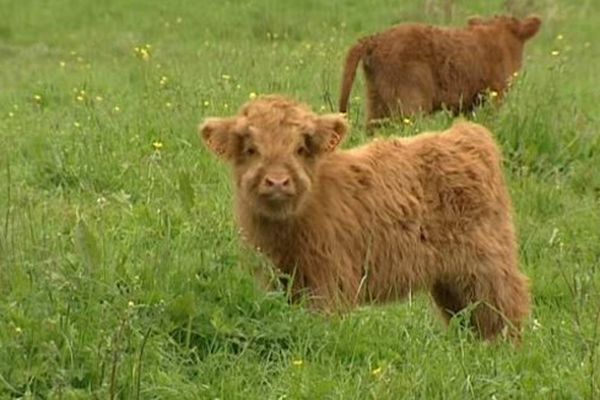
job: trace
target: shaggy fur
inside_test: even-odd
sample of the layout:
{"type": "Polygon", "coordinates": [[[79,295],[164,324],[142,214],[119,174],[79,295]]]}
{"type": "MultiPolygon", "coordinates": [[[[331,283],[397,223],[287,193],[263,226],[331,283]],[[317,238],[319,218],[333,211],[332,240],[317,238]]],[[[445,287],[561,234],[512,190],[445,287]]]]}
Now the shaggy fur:
{"type": "Polygon", "coordinates": [[[362,39],[350,49],[347,55],[343,76],[339,107],[340,112],[346,112],[348,101],[358,64],[362,60],[367,86],[367,127],[371,121],[398,115],[407,117],[420,112],[427,113],[446,108],[455,113],[471,110],[487,90],[497,92],[499,101],[506,90],[513,75],[521,68],[524,43],[535,35],[539,29],[542,20],[536,17],[529,17],[522,20],[504,16],[498,16],[488,20],[470,18],[467,28],[441,28],[419,24],[404,24],[362,39]]]}
{"type": "Polygon", "coordinates": [[[482,126],[465,122],[458,123],[446,132],[422,134],[414,138],[375,141],[362,147],[345,151],[335,149],[347,132],[346,120],[340,115],[315,115],[305,106],[281,97],[269,96],[247,103],[235,117],[206,119],[199,132],[209,148],[233,166],[237,218],[246,240],[269,256],[279,269],[293,277],[292,293],[307,293],[316,307],[329,310],[369,302],[384,302],[402,298],[421,288],[429,291],[446,320],[475,302],[471,321],[483,338],[491,339],[506,327],[512,336],[517,336],[524,318],[528,315],[530,303],[527,278],[519,272],[510,201],[501,171],[501,157],[490,133],[482,126]]]}

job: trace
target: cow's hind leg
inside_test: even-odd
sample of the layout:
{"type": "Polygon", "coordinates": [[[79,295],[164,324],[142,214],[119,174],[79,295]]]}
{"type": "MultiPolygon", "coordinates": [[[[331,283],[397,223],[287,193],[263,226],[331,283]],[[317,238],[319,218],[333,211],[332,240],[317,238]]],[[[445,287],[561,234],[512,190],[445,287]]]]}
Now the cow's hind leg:
{"type": "Polygon", "coordinates": [[[441,280],[435,282],[431,288],[431,293],[434,300],[446,322],[463,309],[472,306],[470,323],[482,339],[491,340],[504,331],[512,339],[519,339],[523,319],[529,314],[530,301],[527,280],[519,271],[504,271],[500,270],[486,276],[480,275],[473,275],[463,279],[441,280]]]}

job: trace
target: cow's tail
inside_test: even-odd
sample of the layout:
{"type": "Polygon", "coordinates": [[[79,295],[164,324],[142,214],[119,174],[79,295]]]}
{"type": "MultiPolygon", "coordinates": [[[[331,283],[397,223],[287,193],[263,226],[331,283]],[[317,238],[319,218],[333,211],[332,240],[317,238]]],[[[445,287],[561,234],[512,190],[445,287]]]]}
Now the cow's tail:
{"type": "Polygon", "coordinates": [[[343,74],[341,90],[339,102],[339,111],[343,113],[347,111],[348,102],[355,76],[358,64],[362,59],[367,49],[368,41],[364,39],[361,40],[348,51],[346,58],[343,74]]]}

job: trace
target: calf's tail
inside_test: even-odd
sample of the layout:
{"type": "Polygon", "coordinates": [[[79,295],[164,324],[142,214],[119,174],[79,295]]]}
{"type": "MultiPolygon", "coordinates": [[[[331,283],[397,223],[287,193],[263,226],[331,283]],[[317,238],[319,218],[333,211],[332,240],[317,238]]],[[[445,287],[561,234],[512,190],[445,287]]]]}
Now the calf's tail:
{"type": "Polygon", "coordinates": [[[366,39],[361,40],[349,50],[347,54],[343,73],[342,84],[339,102],[339,111],[343,113],[347,112],[348,101],[354,80],[358,64],[362,59],[367,49],[368,43],[366,39]]]}

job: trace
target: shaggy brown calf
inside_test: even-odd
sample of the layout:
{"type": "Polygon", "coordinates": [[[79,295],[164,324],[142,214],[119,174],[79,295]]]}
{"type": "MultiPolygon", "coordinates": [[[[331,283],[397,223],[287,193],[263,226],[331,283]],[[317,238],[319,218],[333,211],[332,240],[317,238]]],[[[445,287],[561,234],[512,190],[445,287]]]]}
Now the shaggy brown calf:
{"type": "Polygon", "coordinates": [[[234,176],[237,219],[246,240],[269,256],[279,269],[293,277],[292,293],[307,292],[316,307],[328,310],[368,302],[383,302],[402,298],[419,289],[428,289],[446,320],[475,302],[471,321],[483,338],[491,339],[506,327],[513,337],[517,336],[523,320],[529,313],[528,279],[519,272],[510,201],[501,171],[501,157],[492,137],[484,127],[471,123],[458,123],[446,132],[423,134],[411,139],[382,140],[348,151],[335,150],[348,131],[346,122],[341,115],[315,115],[304,105],[278,96],[266,96],[245,104],[237,115],[229,118],[209,118],[198,129],[208,148],[231,164],[234,176]]]}
{"type": "Polygon", "coordinates": [[[340,112],[346,112],[349,97],[358,63],[362,61],[367,87],[367,126],[375,120],[397,115],[410,116],[420,112],[427,113],[446,108],[455,113],[472,109],[487,90],[495,91],[499,100],[506,90],[510,80],[521,67],[524,43],[536,34],[542,21],[536,17],[529,17],[522,20],[504,16],[498,16],[488,20],[470,18],[467,28],[441,28],[420,24],[404,24],[362,39],[348,51],[344,71],[339,106],[340,112]]]}

